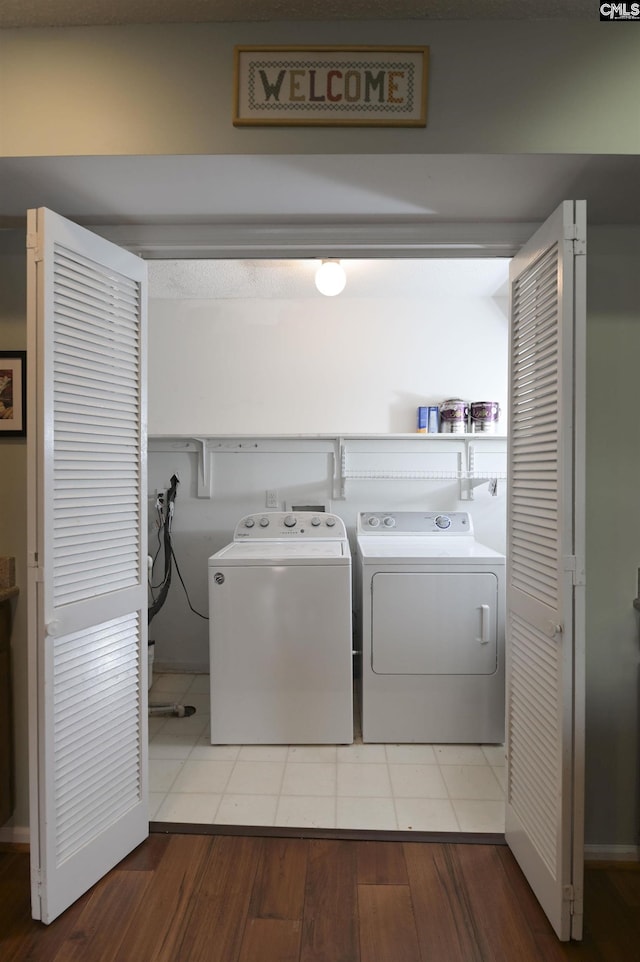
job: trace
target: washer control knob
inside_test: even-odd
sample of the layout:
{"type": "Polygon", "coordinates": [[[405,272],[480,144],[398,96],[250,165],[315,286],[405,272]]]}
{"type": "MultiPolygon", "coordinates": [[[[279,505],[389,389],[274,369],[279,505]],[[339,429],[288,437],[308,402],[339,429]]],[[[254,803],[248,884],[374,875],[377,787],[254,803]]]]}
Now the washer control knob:
{"type": "Polygon", "coordinates": [[[383,520],[383,525],[388,528],[393,528],[396,524],[396,519],[391,516],[386,516],[383,520]]]}
{"type": "Polygon", "coordinates": [[[448,529],[451,525],[451,520],[449,516],[443,515],[438,515],[435,519],[435,523],[438,528],[444,530],[448,529]]]}
{"type": "Polygon", "coordinates": [[[321,525],[321,520],[319,517],[315,516],[311,519],[311,524],[313,527],[317,527],[321,525]]]}
{"type": "Polygon", "coordinates": [[[332,527],[336,525],[336,520],[334,517],[330,516],[326,519],[326,524],[328,527],[332,527]]]}
{"type": "Polygon", "coordinates": [[[287,515],[284,519],[284,523],[285,527],[290,528],[296,527],[297,520],[295,516],[291,515],[287,515]]]}
{"type": "Polygon", "coordinates": [[[260,518],[259,525],[264,528],[268,527],[269,523],[269,519],[265,516],[264,516],[260,518]]]}
{"type": "Polygon", "coordinates": [[[377,528],[380,524],[380,520],[378,517],[372,516],[368,519],[368,523],[370,527],[377,528]]]}
{"type": "Polygon", "coordinates": [[[255,524],[255,520],[252,518],[247,518],[244,522],[244,526],[247,528],[252,528],[255,524]]]}

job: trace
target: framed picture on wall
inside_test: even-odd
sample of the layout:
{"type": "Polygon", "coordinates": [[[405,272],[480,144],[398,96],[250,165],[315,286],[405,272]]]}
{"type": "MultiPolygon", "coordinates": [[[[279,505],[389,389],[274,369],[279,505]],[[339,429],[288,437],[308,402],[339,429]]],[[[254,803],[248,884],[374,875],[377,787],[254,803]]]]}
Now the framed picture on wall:
{"type": "Polygon", "coordinates": [[[0,437],[26,437],[26,351],[0,351],[0,437]]]}

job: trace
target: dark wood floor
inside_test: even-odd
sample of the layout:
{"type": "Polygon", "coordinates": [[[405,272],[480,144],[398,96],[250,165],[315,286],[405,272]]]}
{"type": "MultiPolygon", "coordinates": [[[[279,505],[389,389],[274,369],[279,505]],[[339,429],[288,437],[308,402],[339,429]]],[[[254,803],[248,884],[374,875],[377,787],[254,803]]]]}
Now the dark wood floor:
{"type": "Polygon", "coordinates": [[[640,958],[640,871],[635,867],[606,866],[590,868],[586,874],[586,929],[583,943],[558,943],[506,846],[466,844],[155,834],[49,927],[30,920],[28,854],[14,851],[0,852],[0,959],[4,962],[220,962],[554,962],[565,959],[588,962],[637,962],[640,958]]]}

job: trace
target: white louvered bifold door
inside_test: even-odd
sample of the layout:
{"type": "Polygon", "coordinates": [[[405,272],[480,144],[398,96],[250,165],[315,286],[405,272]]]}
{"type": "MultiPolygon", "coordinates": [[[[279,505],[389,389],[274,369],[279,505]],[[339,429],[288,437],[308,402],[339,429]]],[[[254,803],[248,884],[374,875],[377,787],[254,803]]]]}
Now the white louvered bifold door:
{"type": "Polygon", "coordinates": [[[511,267],[511,298],[507,593],[507,769],[506,839],[560,939],[581,938],[582,912],[584,701],[584,488],[586,212],[585,202],[564,202],[513,260],[511,267]]]}
{"type": "Polygon", "coordinates": [[[146,266],[144,261],[43,208],[28,213],[29,415],[29,622],[32,914],[49,923],[148,835],[147,782],[146,404],[145,355],[146,323],[146,266]]]}

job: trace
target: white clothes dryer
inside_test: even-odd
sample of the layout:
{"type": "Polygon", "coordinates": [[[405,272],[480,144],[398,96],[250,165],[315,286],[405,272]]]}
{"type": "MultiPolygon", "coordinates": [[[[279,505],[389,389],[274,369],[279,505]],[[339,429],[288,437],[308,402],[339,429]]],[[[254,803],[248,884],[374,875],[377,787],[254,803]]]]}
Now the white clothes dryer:
{"type": "Polygon", "coordinates": [[[211,744],[347,744],[353,742],[351,555],[344,522],[334,514],[268,512],[246,516],[236,526],[233,542],[209,558],[209,604],[211,718],[211,744]]]}
{"type": "Polygon", "coordinates": [[[357,533],[357,579],[362,603],[362,725],[364,742],[479,743],[502,743],[504,739],[505,675],[504,666],[505,556],[476,541],[469,513],[407,512],[360,512],[357,533]]]}

